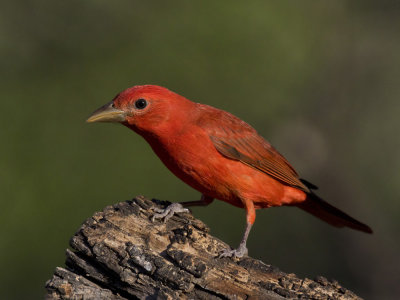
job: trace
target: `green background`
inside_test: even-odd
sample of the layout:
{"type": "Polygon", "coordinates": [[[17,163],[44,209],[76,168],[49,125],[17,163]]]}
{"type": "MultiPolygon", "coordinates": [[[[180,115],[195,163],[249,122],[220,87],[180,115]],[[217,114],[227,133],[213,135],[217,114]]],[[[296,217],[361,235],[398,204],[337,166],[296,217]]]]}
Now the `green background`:
{"type": "MultiPolygon", "coordinates": [[[[0,14],[1,129],[0,166],[0,294],[2,299],[43,299],[45,281],[50,278],[55,267],[64,265],[64,252],[70,238],[84,220],[107,205],[129,199],[139,194],[174,201],[197,200],[200,194],[182,183],[165,168],[143,139],[119,125],[84,123],[92,111],[110,100],[120,91],[132,85],[150,83],[165,86],[193,100],[228,110],[251,124],[289,160],[302,176],[320,187],[318,195],[374,228],[373,236],[346,229],[336,229],[295,208],[277,208],[258,211],[255,225],[248,242],[250,255],[289,272],[312,278],[319,274],[336,280],[367,299],[396,299],[400,294],[399,276],[400,117],[400,4],[396,1],[197,1],[34,1],[1,1],[0,14]]],[[[233,246],[239,243],[245,224],[245,211],[218,201],[208,207],[194,209],[194,214],[209,225],[212,233],[233,246]]]]}

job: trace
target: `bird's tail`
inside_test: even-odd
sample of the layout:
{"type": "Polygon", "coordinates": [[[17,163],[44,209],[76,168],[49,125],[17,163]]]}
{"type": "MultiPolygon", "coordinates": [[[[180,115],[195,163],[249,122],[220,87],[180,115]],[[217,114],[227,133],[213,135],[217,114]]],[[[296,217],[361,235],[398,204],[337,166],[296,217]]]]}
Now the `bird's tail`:
{"type": "Polygon", "coordinates": [[[305,202],[296,205],[298,207],[305,211],[326,222],[336,227],[347,227],[367,233],[371,233],[373,232],[371,228],[365,224],[362,223],[335,207],[326,202],[313,193],[311,192],[308,196],[305,202]]]}

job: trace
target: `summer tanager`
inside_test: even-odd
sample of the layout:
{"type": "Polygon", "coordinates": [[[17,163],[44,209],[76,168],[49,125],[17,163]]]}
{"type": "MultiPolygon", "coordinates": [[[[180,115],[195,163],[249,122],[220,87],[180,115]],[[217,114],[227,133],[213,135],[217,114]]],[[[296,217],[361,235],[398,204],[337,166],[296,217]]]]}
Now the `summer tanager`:
{"type": "Polygon", "coordinates": [[[251,228],[255,220],[255,209],[279,206],[296,206],[336,227],[348,227],[368,233],[372,233],[371,228],[324,201],[314,194],[313,190],[317,187],[301,178],[285,158],[280,154],[248,124],[228,112],[206,105],[193,102],[163,87],[152,85],[145,85],[131,87],[120,93],[111,101],[94,112],[86,122],[118,122],[131,129],[143,137],[170,171],[187,184],[202,193],[201,200],[172,204],[154,215],[153,220],[159,218],[167,219],[177,212],[187,211],[185,207],[193,205],[209,205],[215,198],[247,210],[247,224],[243,238],[238,248],[233,250],[225,249],[219,257],[241,257],[248,253],[246,242],[251,228]]]}

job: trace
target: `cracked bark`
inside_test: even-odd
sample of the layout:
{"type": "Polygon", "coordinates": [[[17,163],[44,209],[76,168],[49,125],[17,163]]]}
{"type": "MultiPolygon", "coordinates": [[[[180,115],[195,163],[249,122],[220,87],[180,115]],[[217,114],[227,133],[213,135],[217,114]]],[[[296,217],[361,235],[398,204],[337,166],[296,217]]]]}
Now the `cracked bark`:
{"type": "Polygon", "coordinates": [[[335,281],[329,281],[323,277],[318,277],[314,280],[297,278],[295,274],[287,274],[272,266],[250,257],[234,260],[227,258],[217,259],[218,252],[229,246],[208,233],[208,227],[189,213],[175,215],[165,223],[156,220],[153,224],[150,220],[155,207],[163,207],[169,203],[139,196],[132,200],[106,207],[102,212],[98,212],[86,221],[71,239],[70,245],[73,250],[66,249],[66,268],[57,267],[51,279],[46,282],[46,299],[280,299],[289,298],[312,299],[361,299],[335,281]]]}

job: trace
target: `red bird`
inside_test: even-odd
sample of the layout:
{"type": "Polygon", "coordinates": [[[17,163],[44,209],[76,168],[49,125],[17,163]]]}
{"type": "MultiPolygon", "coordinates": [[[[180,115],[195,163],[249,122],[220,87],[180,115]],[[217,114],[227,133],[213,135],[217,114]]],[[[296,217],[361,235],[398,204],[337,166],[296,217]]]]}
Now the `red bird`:
{"type": "Polygon", "coordinates": [[[247,254],[246,242],[251,228],[255,220],[255,209],[279,206],[296,206],[337,227],[348,227],[368,233],[372,233],[371,228],[324,201],[313,193],[314,185],[301,178],[285,158],[280,154],[248,124],[228,112],[206,105],[193,102],[163,87],[152,85],[145,85],[131,87],[120,93],[111,101],[94,112],[86,122],[119,122],[142,136],[150,145],[154,151],[171,172],[190,186],[202,193],[201,200],[172,204],[152,217],[169,219],[176,212],[188,211],[184,207],[195,205],[209,205],[215,198],[246,209],[247,214],[247,224],[243,238],[238,248],[233,250],[225,249],[219,257],[241,257],[247,254]]]}

